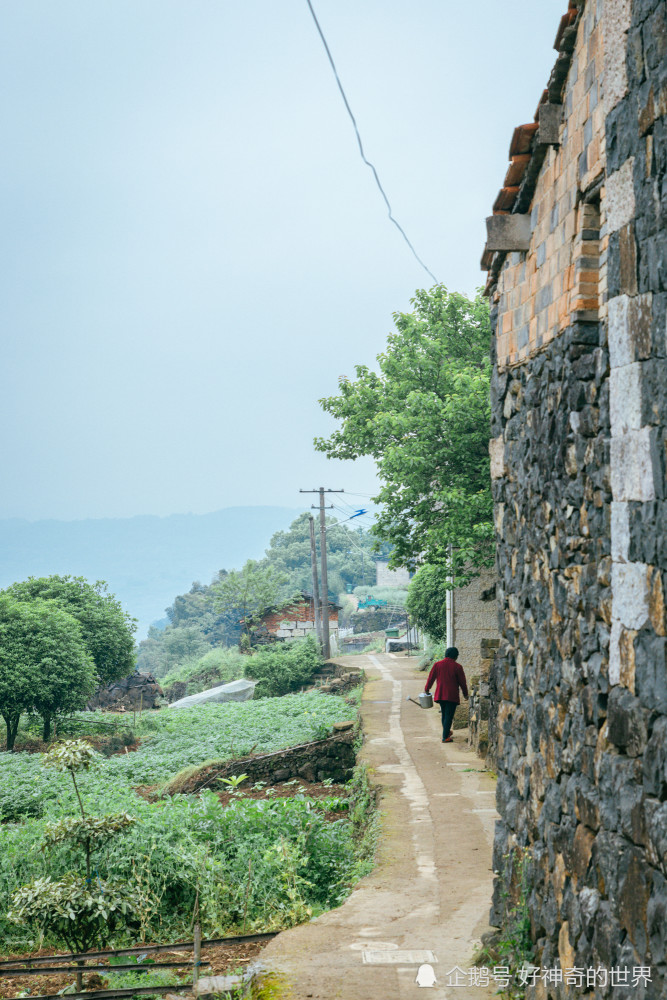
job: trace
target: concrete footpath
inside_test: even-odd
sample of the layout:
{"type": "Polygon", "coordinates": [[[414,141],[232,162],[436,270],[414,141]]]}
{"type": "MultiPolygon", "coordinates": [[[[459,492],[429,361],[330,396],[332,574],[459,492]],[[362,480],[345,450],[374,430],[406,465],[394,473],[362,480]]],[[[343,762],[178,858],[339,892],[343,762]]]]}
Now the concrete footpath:
{"type": "Polygon", "coordinates": [[[487,925],[492,888],[491,852],[495,818],[495,782],[466,743],[466,729],[454,733],[454,743],[442,744],[439,709],[423,710],[405,699],[422,691],[426,675],[416,669],[414,658],[381,654],[354,658],[368,673],[361,709],[366,741],[361,755],[370,768],[373,782],[379,787],[381,830],[375,870],[360,882],[343,905],[302,926],[281,933],[258,956],[266,969],[278,973],[286,985],[281,995],[298,1000],[403,1000],[421,995],[444,1000],[480,1000],[496,996],[497,985],[469,986],[472,956],[487,925]],[[431,964],[438,981],[428,994],[420,993],[416,978],[420,964],[431,964]],[[465,971],[458,986],[448,974],[456,966],[465,971]]]}

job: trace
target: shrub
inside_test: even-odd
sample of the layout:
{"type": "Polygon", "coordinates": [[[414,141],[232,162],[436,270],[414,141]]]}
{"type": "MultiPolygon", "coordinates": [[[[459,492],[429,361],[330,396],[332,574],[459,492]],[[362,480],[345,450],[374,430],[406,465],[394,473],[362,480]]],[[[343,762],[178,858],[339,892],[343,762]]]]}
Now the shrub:
{"type": "Polygon", "coordinates": [[[324,663],[315,639],[309,636],[305,639],[263,647],[247,660],[246,675],[257,682],[255,693],[256,698],[281,696],[310,683],[315,672],[324,663]]]}
{"type": "Polygon", "coordinates": [[[141,901],[137,892],[126,887],[98,880],[92,881],[72,872],[57,880],[46,876],[18,889],[14,894],[8,916],[11,921],[29,926],[44,937],[62,939],[72,952],[85,952],[97,943],[104,943],[120,927],[138,926],[141,901]]]}
{"type": "MultiPolygon", "coordinates": [[[[96,884],[91,875],[91,855],[113,838],[133,825],[136,820],[125,812],[97,817],[86,814],[75,774],[88,772],[99,761],[99,756],[85,740],[74,740],[55,745],[43,759],[44,766],[70,775],[81,815],[61,818],[59,822],[46,824],[43,831],[42,850],[70,843],[85,855],[86,877],[70,871],[55,881],[49,876],[38,878],[14,891],[8,918],[13,922],[28,927],[43,937],[50,936],[63,940],[72,951],[87,951],[95,943],[103,945],[119,926],[125,929],[141,923],[138,916],[142,906],[137,887],[102,881],[96,872],[96,884]]],[[[82,989],[82,974],[77,972],[77,988],[82,989]]]]}

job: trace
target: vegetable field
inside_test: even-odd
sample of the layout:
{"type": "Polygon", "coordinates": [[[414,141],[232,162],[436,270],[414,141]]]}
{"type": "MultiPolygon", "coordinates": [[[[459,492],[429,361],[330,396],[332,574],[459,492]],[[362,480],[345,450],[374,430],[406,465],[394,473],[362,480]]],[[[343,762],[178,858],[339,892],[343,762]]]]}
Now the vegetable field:
{"type": "MultiPolygon", "coordinates": [[[[333,820],[324,803],[298,792],[288,799],[244,800],[242,791],[224,808],[214,792],[204,791],[199,796],[179,795],[148,801],[135,792],[137,786],[164,784],[182,769],[212,760],[224,760],[278,749],[321,737],[338,721],[349,719],[353,710],[342,698],[312,692],[256,701],[145,713],[134,730],[141,740],[138,749],[99,759],[96,766],[78,778],[81,795],[92,813],[127,812],[137,821],[96,855],[92,879],[124,881],[142,894],[141,921],[133,936],[134,940],[173,940],[188,933],[197,896],[204,936],[286,927],[343,900],[356,878],[368,870],[347,817],[333,820]]],[[[27,951],[39,944],[6,918],[11,894],[15,888],[47,874],[55,879],[76,868],[79,862],[66,842],[43,848],[46,825],[77,813],[77,804],[69,776],[43,769],[39,753],[0,754],[0,935],[6,950],[27,951]]],[[[94,727],[100,716],[81,714],[75,718],[82,728],[94,727]]]]}

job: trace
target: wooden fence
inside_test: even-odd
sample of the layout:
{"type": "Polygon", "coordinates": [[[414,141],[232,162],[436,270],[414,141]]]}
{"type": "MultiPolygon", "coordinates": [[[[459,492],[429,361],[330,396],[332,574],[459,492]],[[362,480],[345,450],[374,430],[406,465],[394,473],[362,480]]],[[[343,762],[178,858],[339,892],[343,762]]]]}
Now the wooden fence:
{"type": "MultiPolygon", "coordinates": [[[[192,968],[192,981],[183,984],[80,991],[67,995],[68,1000],[102,1000],[143,995],[197,991],[201,958],[201,948],[227,944],[240,944],[271,940],[278,932],[271,932],[213,939],[201,941],[195,927],[195,940],[170,944],[134,946],[129,948],[73,953],[50,956],[26,956],[0,961],[0,977],[55,974],[76,974],[78,978],[85,972],[105,973],[140,972],[149,972],[163,969],[192,968]],[[115,965],[85,964],[94,960],[119,956],[144,956],[175,951],[193,951],[193,958],[179,962],[154,962],[145,966],[136,963],[115,965]],[[78,964],[57,964],[74,962],[78,964]]],[[[249,981],[247,975],[216,977],[216,992],[233,989],[249,981]]],[[[60,1000],[62,993],[57,994],[31,995],[29,1000],[60,1000]]]]}

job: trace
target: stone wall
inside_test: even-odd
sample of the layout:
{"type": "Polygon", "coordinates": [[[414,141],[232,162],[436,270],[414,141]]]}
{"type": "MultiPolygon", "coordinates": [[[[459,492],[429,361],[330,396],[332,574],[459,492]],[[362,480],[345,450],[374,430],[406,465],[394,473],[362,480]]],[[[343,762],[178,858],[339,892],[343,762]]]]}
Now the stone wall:
{"type": "Polygon", "coordinates": [[[343,782],[351,779],[356,760],[354,745],[355,735],[354,722],[335,724],[336,733],[329,738],[259,756],[232,761],[223,766],[215,765],[209,768],[200,769],[187,785],[179,787],[179,791],[193,792],[203,787],[214,788],[220,779],[242,774],[248,775],[248,785],[256,781],[264,781],[269,784],[280,783],[297,777],[312,782],[331,779],[337,782],[343,782]]]}
{"type": "Polygon", "coordinates": [[[89,701],[87,706],[88,710],[94,710],[99,708],[111,711],[131,711],[158,708],[165,703],[163,691],[153,675],[136,672],[127,677],[113,682],[106,686],[98,689],[89,701]]]}
{"type": "MultiPolygon", "coordinates": [[[[506,872],[510,896],[497,879],[492,921],[499,924],[518,892],[516,860],[524,853],[529,912],[537,962],[544,967],[651,967],[652,985],[647,989],[598,984],[586,996],[666,998],[667,994],[667,686],[665,603],[667,580],[667,121],[667,3],[663,0],[579,0],[570,4],[571,51],[560,51],[562,90],[548,92],[564,104],[558,149],[544,158],[525,213],[542,204],[548,187],[575,212],[572,222],[544,248],[541,208],[533,216],[529,250],[494,258],[490,281],[497,355],[492,382],[492,466],[502,640],[490,677],[490,737],[498,773],[498,822],[494,847],[494,870],[506,872]],[[584,254],[588,302],[559,286],[557,309],[546,305],[542,288],[557,288],[566,258],[576,262],[578,240],[592,244],[584,254]],[[511,341],[523,295],[530,315],[526,343],[511,341]]],[[[542,983],[533,996],[580,997],[581,988],[542,983]]]]}

